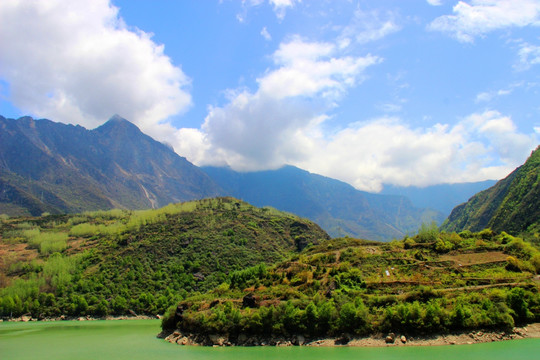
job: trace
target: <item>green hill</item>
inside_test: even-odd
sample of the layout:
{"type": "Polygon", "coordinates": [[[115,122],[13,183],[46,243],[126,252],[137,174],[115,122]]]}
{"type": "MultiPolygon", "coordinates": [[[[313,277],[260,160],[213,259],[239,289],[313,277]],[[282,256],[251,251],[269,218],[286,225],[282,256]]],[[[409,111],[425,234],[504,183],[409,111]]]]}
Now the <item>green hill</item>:
{"type": "Polygon", "coordinates": [[[75,215],[55,215],[33,218],[2,218],[0,232],[0,317],[6,317],[30,314],[35,317],[53,317],[61,315],[82,316],[124,315],[134,312],[138,314],[161,314],[167,308],[189,294],[210,289],[222,283],[230,272],[263,263],[269,264],[283,260],[307,246],[329,238],[319,226],[304,219],[269,208],[257,208],[232,198],[218,198],[170,205],[160,209],[135,211],[116,210],[92,212],[75,215]]]}
{"type": "Polygon", "coordinates": [[[264,343],[275,344],[279,341],[297,341],[299,334],[308,341],[323,338],[334,337],[346,343],[350,337],[381,333],[427,334],[474,329],[496,328],[511,329],[514,325],[540,320],[540,298],[534,277],[540,270],[540,252],[530,244],[504,233],[497,235],[488,229],[478,233],[439,233],[435,227],[426,227],[413,238],[386,243],[343,238],[324,241],[272,267],[259,266],[232,273],[223,284],[207,294],[189,297],[170,310],[163,322],[163,329],[178,330],[168,339],[212,345],[219,338],[234,344],[249,345],[264,343]]]}
{"type": "Polygon", "coordinates": [[[467,202],[456,207],[441,227],[445,231],[460,231],[465,230],[478,231],[484,228],[490,228],[497,232],[504,231],[514,235],[537,232],[540,221],[540,147],[538,147],[523,165],[514,171],[504,179],[498,182],[492,187],[475,195],[467,202]]]}

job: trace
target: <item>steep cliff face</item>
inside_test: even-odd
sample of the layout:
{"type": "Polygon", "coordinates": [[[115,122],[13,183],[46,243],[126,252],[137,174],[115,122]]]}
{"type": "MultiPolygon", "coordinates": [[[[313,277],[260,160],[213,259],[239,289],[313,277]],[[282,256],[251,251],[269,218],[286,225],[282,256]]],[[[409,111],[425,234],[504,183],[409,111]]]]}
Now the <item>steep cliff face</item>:
{"type": "Polygon", "coordinates": [[[76,212],[117,207],[135,209],[158,207],[174,202],[218,196],[225,193],[205,173],[169,148],[144,134],[133,124],[118,116],[113,116],[108,122],[94,130],[88,130],[80,126],[67,125],[45,120],[35,120],[29,117],[24,117],[17,120],[0,117],[0,212],[14,215],[27,214],[37,215],[43,212],[76,212]]]}
{"type": "Polygon", "coordinates": [[[531,155],[525,163],[510,174],[504,179],[498,182],[492,187],[475,195],[467,202],[456,207],[442,226],[443,231],[458,231],[465,230],[478,231],[488,227],[496,231],[505,231],[512,234],[519,234],[526,231],[540,223],[540,146],[531,155]]]}

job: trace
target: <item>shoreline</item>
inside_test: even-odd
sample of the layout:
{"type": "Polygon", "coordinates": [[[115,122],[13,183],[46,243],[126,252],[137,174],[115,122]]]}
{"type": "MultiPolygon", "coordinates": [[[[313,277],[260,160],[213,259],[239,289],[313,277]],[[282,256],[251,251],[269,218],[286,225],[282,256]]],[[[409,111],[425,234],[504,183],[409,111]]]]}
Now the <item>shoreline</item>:
{"type": "Polygon", "coordinates": [[[134,315],[112,316],[95,317],[91,316],[86,316],[72,317],[63,315],[56,317],[39,318],[35,318],[28,316],[24,315],[16,318],[0,319],[0,323],[5,322],[44,322],[77,321],[90,321],[105,320],[109,321],[124,320],[161,320],[161,315],[154,316],[144,315],[134,315]]]}
{"type": "Polygon", "coordinates": [[[412,335],[392,333],[386,335],[380,334],[364,337],[345,336],[326,338],[310,338],[300,335],[286,337],[282,336],[269,337],[259,336],[249,336],[245,334],[241,334],[235,337],[229,337],[222,335],[206,335],[184,334],[177,330],[171,333],[161,333],[157,336],[173,344],[188,346],[211,346],[215,347],[230,346],[298,346],[327,347],[381,347],[463,345],[513,340],[527,338],[540,338],[540,323],[533,323],[522,327],[516,327],[509,331],[477,330],[458,333],[444,333],[432,335],[412,335]]]}

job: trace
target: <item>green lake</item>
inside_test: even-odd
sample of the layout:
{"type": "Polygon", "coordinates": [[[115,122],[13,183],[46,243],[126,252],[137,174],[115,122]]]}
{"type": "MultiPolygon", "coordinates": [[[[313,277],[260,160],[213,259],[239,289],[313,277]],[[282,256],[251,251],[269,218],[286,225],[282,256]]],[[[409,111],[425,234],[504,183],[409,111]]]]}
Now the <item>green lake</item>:
{"type": "Polygon", "coordinates": [[[170,344],[156,337],[160,324],[159,320],[126,320],[122,321],[86,321],[82,322],[70,321],[58,322],[0,323],[0,360],[17,359],[56,359],[184,359],[188,360],[209,359],[259,360],[266,359],[322,360],[343,359],[378,359],[421,360],[456,359],[463,360],[472,359],[507,360],[532,359],[537,358],[540,348],[540,339],[529,339],[472,345],[450,346],[367,348],[338,347],[334,348],[298,347],[277,348],[273,347],[257,347],[243,348],[239,347],[223,348],[199,347],[186,347],[170,344]]]}

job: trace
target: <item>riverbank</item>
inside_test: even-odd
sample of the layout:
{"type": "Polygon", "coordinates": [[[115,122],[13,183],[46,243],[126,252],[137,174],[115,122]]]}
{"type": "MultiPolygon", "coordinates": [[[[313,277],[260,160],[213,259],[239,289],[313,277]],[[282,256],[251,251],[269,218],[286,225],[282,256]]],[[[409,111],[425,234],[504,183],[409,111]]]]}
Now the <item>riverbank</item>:
{"type": "Polygon", "coordinates": [[[25,315],[19,317],[6,319],[0,319],[0,322],[41,322],[64,321],[84,321],[107,320],[142,320],[161,319],[161,315],[154,316],[140,315],[118,316],[114,316],[94,317],[90,316],[78,317],[72,317],[63,315],[56,317],[34,318],[30,316],[23,316],[25,315]]]}
{"type": "Polygon", "coordinates": [[[501,341],[526,338],[540,338],[540,323],[534,323],[524,327],[517,327],[509,331],[478,330],[464,333],[437,334],[429,336],[409,336],[405,334],[380,334],[368,337],[354,337],[344,336],[337,338],[311,339],[302,335],[287,337],[274,337],[250,336],[243,334],[229,337],[221,335],[206,335],[182,334],[179,330],[168,334],[162,333],[157,336],[163,338],[168,342],[183,345],[222,346],[302,346],[325,347],[341,346],[362,347],[414,346],[460,345],[501,341]]]}

